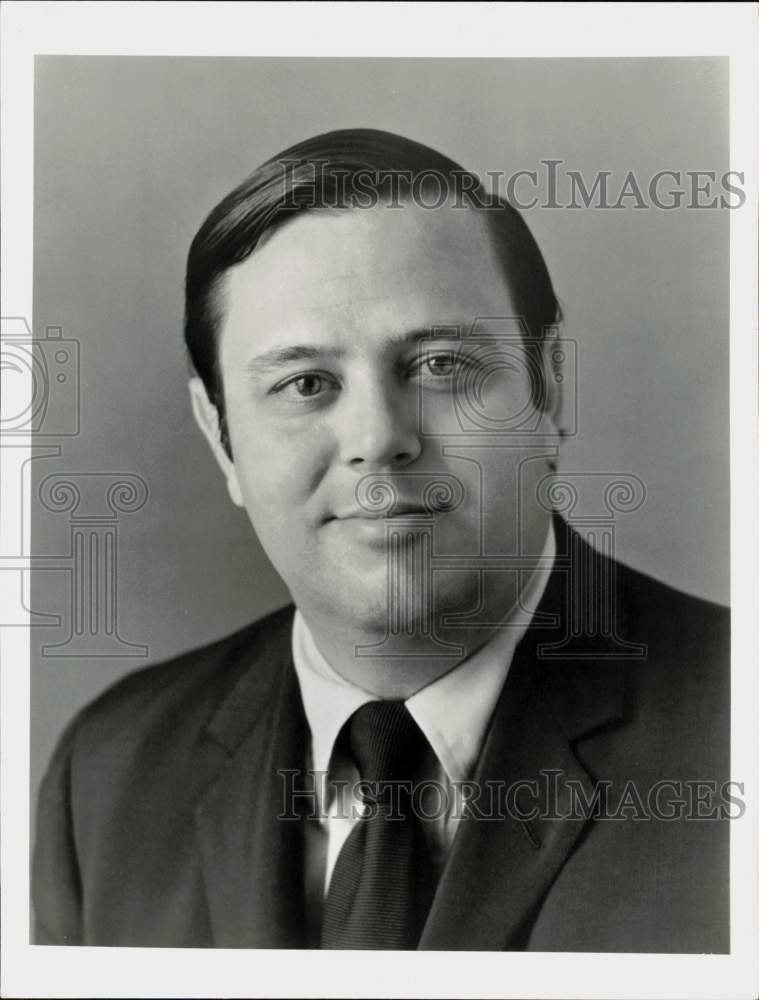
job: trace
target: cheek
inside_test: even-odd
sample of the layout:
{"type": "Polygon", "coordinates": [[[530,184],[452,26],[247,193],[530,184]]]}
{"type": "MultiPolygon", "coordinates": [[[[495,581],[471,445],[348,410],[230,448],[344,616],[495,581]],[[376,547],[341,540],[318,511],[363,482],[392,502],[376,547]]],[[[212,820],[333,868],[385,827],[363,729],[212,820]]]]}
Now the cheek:
{"type": "Polygon", "coordinates": [[[252,419],[245,424],[242,432],[235,433],[235,426],[230,422],[230,433],[236,474],[250,515],[277,521],[278,511],[286,509],[290,511],[306,504],[324,475],[329,463],[329,452],[319,434],[289,427],[268,426],[265,422],[252,419]]]}
{"type": "Polygon", "coordinates": [[[480,516],[483,542],[511,552],[532,540],[536,533],[540,534],[542,524],[548,513],[540,500],[545,492],[542,488],[549,473],[548,461],[555,449],[555,445],[536,438],[530,447],[510,447],[508,439],[493,440],[489,448],[472,449],[472,457],[478,459],[479,485],[478,512],[480,516]]]}
{"type": "Polygon", "coordinates": [[[535,412],[531,385],[523,371],[514,372],[509,369],[505,371],[494,371],[480,382],[472,385],[466,401],[473,421],[490,430],[499,429],[516,432],[533,426],[535,412]]]}

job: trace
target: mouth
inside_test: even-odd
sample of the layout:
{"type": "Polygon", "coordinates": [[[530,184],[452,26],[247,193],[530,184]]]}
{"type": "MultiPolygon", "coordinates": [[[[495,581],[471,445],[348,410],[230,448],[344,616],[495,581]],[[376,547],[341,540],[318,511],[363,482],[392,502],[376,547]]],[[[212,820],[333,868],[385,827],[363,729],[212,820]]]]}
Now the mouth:
{"type": "Polygon", "coordinates": [[[372,522],[399,519],[430,518],[433,512],[426,508],[417,505],[403,504],[398,503],[393,506],[392,511],[375,511],[360,509],[353,509],[340,513],[327,516],[324,523],[335,521],[368,521],[372,522]]]}
{"type": "Polygon", "coordinates": [[[334,537],[351,546],[367,547],[387,556],[390,546],[401,540],[404,546],[412,545],[419,531],[425,532],[429,530],[431,519],[430,512],[415,505],[388,512],[352,511],[326,517],[323,527],[334,537]]]}

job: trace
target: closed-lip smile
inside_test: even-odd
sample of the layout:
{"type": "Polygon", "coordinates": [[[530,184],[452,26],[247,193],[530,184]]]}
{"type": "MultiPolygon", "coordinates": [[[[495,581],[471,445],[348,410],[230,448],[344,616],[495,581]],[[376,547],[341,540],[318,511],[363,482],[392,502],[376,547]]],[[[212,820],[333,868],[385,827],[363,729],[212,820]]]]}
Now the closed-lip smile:
{"type": "Polygon", "coordinates": [[[420,516],[429,516],[431,512],[427,509],[418,505],[396,503],[387,511],[373,511],[360,508],[348,510],[344,512],[330,515],[325,518],[325,523],[334,520],[387,520],[399,517],[420,516]]]}

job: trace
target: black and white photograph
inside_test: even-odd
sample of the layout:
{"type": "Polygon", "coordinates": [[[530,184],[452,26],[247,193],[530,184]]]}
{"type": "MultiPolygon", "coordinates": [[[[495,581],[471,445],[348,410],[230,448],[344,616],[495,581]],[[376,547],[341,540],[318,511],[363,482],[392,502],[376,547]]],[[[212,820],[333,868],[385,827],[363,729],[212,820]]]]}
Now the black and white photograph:
{"type": "Polygon", "coordinates": [[[756,305],[756,8],[746,3],[717,8],[716,4],[30,4],[5,5],[2,369],[3,553],[3,971],[5,996],[478,996],[753,997],[758,982],[756,769],[757,436],[756,305]]]}

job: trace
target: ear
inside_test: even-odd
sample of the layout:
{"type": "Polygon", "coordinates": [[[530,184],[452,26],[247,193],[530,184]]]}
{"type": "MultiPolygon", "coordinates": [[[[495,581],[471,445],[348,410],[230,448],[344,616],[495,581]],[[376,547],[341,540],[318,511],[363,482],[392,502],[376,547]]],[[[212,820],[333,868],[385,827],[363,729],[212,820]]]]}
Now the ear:
{"type": "Polygon", "coordinates": [[[545,328],[541,346],[545,393],[545,402],[543,410],[546,418],[550,420],[556,434],[560,435],[562,403],[561,374],[560,365],[556,359],[561,355],[557,349],[561,344],[559,333],[559,326],[545,328]]]}
{"type": "Polygon", "coordinates": [[[241,490],[233,462],[222,445],[220,432],[218,412],[215,406],[210,402],[201,378],[194,377],[188,382],[193,413],[196,422],[206,439],[226,480],[227,488],[232,502],[239,507],[244,506],[241,490]]]}

